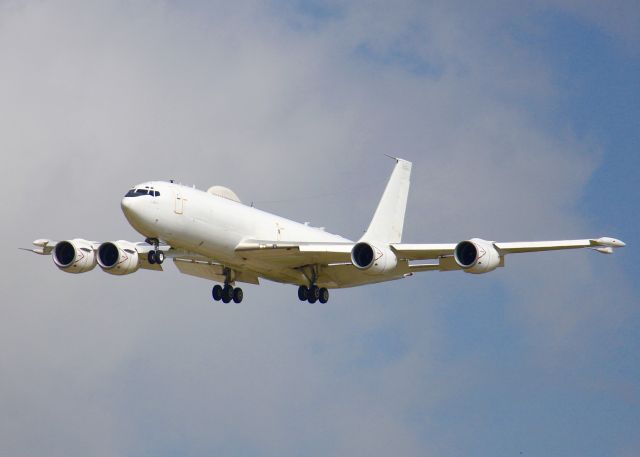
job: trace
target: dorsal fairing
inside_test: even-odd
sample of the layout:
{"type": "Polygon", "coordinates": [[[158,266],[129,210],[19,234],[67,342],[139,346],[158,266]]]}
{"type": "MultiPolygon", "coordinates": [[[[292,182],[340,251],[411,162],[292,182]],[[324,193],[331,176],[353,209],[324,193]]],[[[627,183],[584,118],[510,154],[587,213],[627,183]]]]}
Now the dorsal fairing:
{"type": "Polygon", "coordinates": [[[237,195],[230,189],[226,187],[217,185],[211,187],[206,191],[210,194],[218,196],[241,204],[241,201],[237,195]]]}

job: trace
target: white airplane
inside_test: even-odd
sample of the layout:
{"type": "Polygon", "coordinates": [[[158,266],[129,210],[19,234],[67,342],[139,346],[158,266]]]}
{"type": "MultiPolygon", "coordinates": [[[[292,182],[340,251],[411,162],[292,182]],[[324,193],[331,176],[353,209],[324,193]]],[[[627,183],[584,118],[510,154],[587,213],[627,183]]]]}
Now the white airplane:
{"type": "Polygon", "coordinates": [[[235,286],[237,282],[257,284],[261,278],[283,283],[298,285],[298,298],[302,301],[327,303],[329,296],[328,289],[350,287],[404,278],[418,272],[462,270],[467,273],[482,274],[503,266],[506,254],[566,249],[587,248],[609,254],[616,248],[626,246],[622,241],[607,237],[577,240],[520,242],[494,242],[477,238],[449,244],[406,244],[401,242],[412,163],[395,157],[396,164],[370,224],[363,236],[356,242],[308,225],[295,222],[243,204],[231,190],[220,186],[210,187],[207,192],[169,182],[147,182],[130,189],[121,201],[122,210],[131,226],[146,238],[145,242],[111,241],[101,243],[78,239],[57,242],[45,239],[33,241],[35,248],[27,250],[43,255],[51,255],[56,266],[67,273],[83,273],[91,270],[97,265],[105,272],[116,275],[134,274],[140,268],[161,271],[165,258],[172,258],[180,272],[222,283],[213,286],[212,295],[215,300],[242,302],[243,290],[235,286]]]}

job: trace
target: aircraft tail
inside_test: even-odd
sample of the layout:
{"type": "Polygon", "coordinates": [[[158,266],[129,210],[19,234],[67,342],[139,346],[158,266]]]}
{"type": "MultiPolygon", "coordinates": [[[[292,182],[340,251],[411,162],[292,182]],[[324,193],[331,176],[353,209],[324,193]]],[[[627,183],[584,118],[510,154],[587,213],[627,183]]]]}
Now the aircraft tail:
{"type": "Polygon", "coordinates": [[[380,201],[368,228],[361,240],[366,240],[390,243],[400,243],[402,235],[407,201],[410,184],[410,178],[412,163],[403,159],[395,158],[396,164],[380,201]]]}

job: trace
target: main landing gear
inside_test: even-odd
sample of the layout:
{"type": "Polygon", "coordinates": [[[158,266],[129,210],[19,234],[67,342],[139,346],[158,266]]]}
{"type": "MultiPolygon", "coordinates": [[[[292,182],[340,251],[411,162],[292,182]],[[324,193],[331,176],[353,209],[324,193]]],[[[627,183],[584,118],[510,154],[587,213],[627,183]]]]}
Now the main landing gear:
{"type": "Polygon", "coordinates": [[[321,287],[320,288],[316,285],[312,285],[309,287],[303,285],[298,287],[298,298],[302,301],[307,301],[310,303],[314,303],[318,301],[323,304],[328,302],[329,298],[329,292],[327,288],[321,287]]]}
{"type": "Polygon", "coordinates": [[[212,296],[215,301],[221,301],[224,303],[228,303],[232,301],[235,303],[241,303],[243,298],[243,292],[241,288],[237,287],[233,287],[231,284],[233,275],[233,271],[227,268],[226,267],[225,272],[225,281],[224,286],[217,284],[213,287],[212,292],[212,296]]]}
{"type": "Polygon", "coordinates": [[[235,288],[229,284],[225,284],[224,287],[216,283],[212,290],[212,296],[215,301],[221,301],[224,303],[228,303],[232,301],[235,303],[240,303],[243,298],[243,292],[241,288],[235,288]]]}
{"type": "Polygon", "coordinates": [[[304,285],[299,286],[298,291],[298,298],[302,301],[307,301],[310,303],[314,303],[318,301],[323,304],[328,302],[329,298],[329,292],[326,288],[317,286],[316,283],[319,276],[318,265],[309,265],[302,269],[302,272],[306,277],[310,284],[309,288],[304,285]]]}
{"type": "Polygon", "coordinates": [[[154,246],[154,250],[149,251],[148,254],[147,259],[150,264],[157,264],[161,265],[164,262],[165,256],[164,252],[159,249],[159,240],[156,238],[148,238],[145,240],[148,244],[152,244],[154,246]]]}

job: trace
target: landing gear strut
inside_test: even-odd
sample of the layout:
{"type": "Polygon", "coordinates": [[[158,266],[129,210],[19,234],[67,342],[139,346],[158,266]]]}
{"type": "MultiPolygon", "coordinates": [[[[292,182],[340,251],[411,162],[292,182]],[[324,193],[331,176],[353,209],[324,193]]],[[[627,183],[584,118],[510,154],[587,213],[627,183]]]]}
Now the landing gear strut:
{"type": "Polygon", "coordinates": [[[148,254],[147,259],[150,264],[157,264],[161,265],[164,261],[165,257],[164,253],[159,248],[159,240],[156,238],[148,238],[144,241],[154,246],[154,250],[149,251],[148,254]]]}
{"type": "Polygon", "coordinates": [[[215,301],[221,301],[224,303],[228,303],[232,301],[235,303],[241,303],[243,298],[243,292],[241,288],[232,287],[233,277],[233,271],[226,267],[224,271],[225,277],[225,281],[224,286],[217,284],[212,288],[212,296],[215,301]]]}

